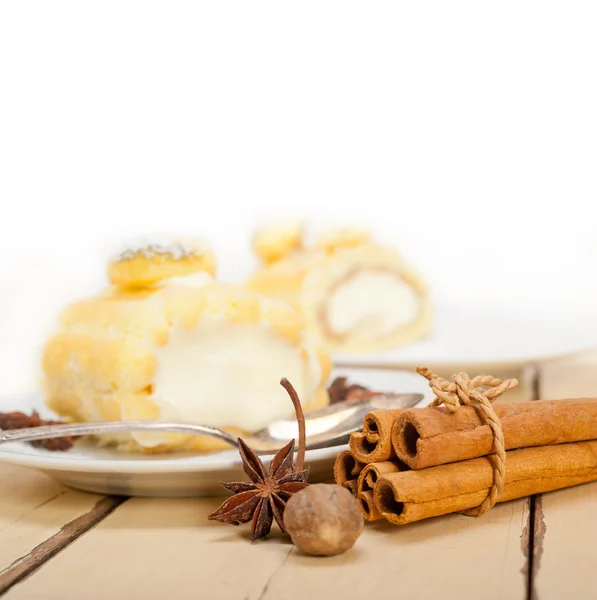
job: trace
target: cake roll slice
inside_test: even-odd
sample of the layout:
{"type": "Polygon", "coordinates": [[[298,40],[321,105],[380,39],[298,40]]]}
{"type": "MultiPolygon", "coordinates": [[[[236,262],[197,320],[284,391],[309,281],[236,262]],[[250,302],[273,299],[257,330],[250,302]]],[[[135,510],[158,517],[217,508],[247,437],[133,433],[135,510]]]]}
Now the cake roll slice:
{"type": "Polygon", "coordinates": [[[396,348],[423,338],[431,329],[433,312],[428,287],[419,274],[392,248],[374,242],[368,231],[355,228],[343,228],[325,234],[311,245],[303,244],[273,262],[266,262],[249,278],[248,287],[257,292],[289,302],[302,312],[311,331],[333,351],[345,353],[365,353],[396,348]]]}
{"type": "MultiPolygon", "coordinates": [[[[128,300],[101,297],[76,303],[64,310],[58,331],[48,340],[44,350],[43,365],[48,406],[63,417],[75,421],[135,420],[159,419],[194,422],[219,427],[239,435],[257,430],[274,420],[292,416],[293,408],[278,381],[285,376],[295,387],[306,411],[324,406],[329,402],[325,385],[332,369],[329,355],[307,330],[303,316],[285,303],[258,295],[238,286],[210,283],[198,288],[175,285],[165,287],[142,299],[128,300]]],[[[117,443],[120,448],[153,452],[187,450],[210,451],[227,447],[221,442],[208,437],[136,432],[103,437],[104,443],[117,443]]]]}
{"type": "Polygon", "coordinates": [[[311,329],[335,351],[346,353],[360,353],[384,350],[406,345],[427,335],[432,325],[432,309],[427,287],[416,271],[409,267],[393,249],[368,243],[351,247],[341,248],[321,261],[308,272],[303,279],[300,302],[304,314],[311,329]]]}

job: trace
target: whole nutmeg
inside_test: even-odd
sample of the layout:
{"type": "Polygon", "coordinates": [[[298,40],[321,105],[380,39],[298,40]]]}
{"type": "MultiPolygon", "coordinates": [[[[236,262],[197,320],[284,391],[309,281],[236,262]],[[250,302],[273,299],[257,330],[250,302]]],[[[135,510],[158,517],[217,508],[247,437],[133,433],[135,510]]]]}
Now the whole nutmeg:
{"type": "Polygon", "coordinates": [[[364,529],[364,520],[356,500],[348,490],[335,484],[312,484],[294,495],[288,500],[284,513],[284,525],[291,538],[294,545],[307,554],[325,556],[329,556],[339,554],[351,548],[364,529]]]}

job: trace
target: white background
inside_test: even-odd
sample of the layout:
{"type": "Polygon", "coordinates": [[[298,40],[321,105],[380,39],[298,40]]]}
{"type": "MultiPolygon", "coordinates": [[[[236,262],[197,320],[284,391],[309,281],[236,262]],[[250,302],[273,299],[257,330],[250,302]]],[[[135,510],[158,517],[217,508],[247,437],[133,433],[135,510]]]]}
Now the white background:
{"type": "Polygon", "coordinates": [[[591,313],[597,297],[594,205],[597,197],[597,9],[594,2],[282,2],[115,2],[3,1],[0,12],[0,391],[31,387],[40,345],[63,302],[101,287],[107,248],[130,236],[166,232],[201,235],[211,241],[218,253],[223,278],[239,279],[249,271],[249,235],[256,223],[285,216],[307,217],[318,223],[368,224],[423,271],[439,299],[491,304],[506,311],[532,302],[549,323],[552,306],[591,313]]]}

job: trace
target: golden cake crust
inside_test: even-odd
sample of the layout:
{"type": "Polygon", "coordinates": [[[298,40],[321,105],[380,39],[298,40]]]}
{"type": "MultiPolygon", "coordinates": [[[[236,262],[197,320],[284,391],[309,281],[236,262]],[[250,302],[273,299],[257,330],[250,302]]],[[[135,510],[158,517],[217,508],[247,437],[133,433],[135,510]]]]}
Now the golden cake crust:
{"type": "Polygon", "coordinates": [[[270,264],[286,257],[294,251],[302,248],[302,243],[304,232],[304,227],[302,222],[289,222],[266,227],[257,231],[253,237],[252,242],[253,249],[256,255],[266,264],[270,264]]]}
{"type": "Polygon", "coordinates": [[[150,287],[163,280],[175,277],[183,277],[202,271],[214,276],[216,271],[216,262],[214,254],[202,245],[198,243],[179,243],[157,244],[149,243],[125,250],[108,263],[108,280],[114,285],[122,289],[150,287]]]}

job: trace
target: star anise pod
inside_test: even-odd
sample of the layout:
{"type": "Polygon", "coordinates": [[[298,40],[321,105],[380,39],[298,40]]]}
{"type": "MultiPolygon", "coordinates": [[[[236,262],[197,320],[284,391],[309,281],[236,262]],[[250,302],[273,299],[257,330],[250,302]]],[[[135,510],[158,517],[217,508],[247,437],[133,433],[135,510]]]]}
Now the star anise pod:
{"type": "MultiPolygon", "coordinates": [[[[0,430],[9,430],[22,429],[47,425],[62,424],[62,421],[50,421],[42,419],[37,411],[33,411],[31,416],[24,413],[15,411],[10,413],[0,413],[0,430]]],[[[53,451],[65,451],[70,449],[74,444],[74,437],[65,437],[34,441],[30,442],[31,446],[41,447],[53,451]]]]}
{"type": "Polygon", "coordinates": [[[268,471],[257,455],[239,437],[240,451],[243,462],[243,469],[251,479],[251,482],[240,482],[222,483],[223,487],[235,494],[226,500],[215,512],[209,515],[209,519],[237,525],[252,521],[250,540],[254,541],[267,535],[270,531],[274,518],[280,528],[284,533],[283,514],[287,500],[295,493],[307,487],[308,470],[296,470],[293,464],[294,439],[278,452],[272,462],[268,471]]]}
{"type": "Polygon", "coordinates": [[[274,519],[284,533],[283,515],[286,503],[292,495],[308,486],[308,469],[303,469],[305,449],[305,423],[300,401],[293,387],[285,378],[280,383],[288,392],[295,407],[299,429],[299,440],[296,464],[293,465],[294,439],[278,451],[267,470],[257,454],[239,437],[239,452],[241,456],[245,473],[249,476],[251,482],[221,482],[222,486],[233,493],[215,512],[209,515],[208,519],[236,525],[252,521],[250,540],[254,541],[264,537],[269,533],[274,519]]]}

